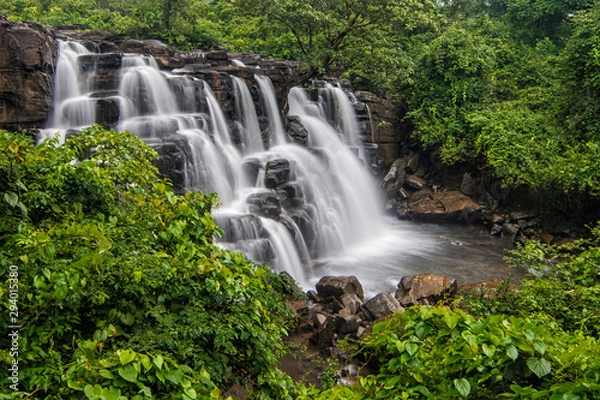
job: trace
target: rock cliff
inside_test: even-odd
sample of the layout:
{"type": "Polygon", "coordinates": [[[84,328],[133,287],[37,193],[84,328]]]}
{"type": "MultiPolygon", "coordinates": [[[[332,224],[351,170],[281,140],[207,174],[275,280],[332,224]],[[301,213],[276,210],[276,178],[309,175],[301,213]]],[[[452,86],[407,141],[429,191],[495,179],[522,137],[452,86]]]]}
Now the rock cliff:
{"type": "MultiPolygon", "coordinates": [[[[78,42],[97,55],[88,59],[88,63],[101,64],[102,79],[95,79],[99,84],[98,91],[114,91],[121,62],[121,54],[132,53],[153,56],[161,69],[206,81],[213,89],[225,112],[233,110],[229,79],[223,79],[226,74],[237,76],[246,80],[256,104],[260,106],[258,85],[253,78],[255,74],[269,76],[274,86],[277,99],[282,111],[287,111],[287,94],[292,87],[306,83],[309,78],[307,69],[301,62],[273,59],[258,54],[234,53],[223,50],[181,52],[156,40],[126,40],[112,32],[94,31],[81,31],[67,28],[52,30],[33,23],[15,23],[0,15],[0,128],[12,130],[42,129],[52,112],[54,83],[54,69],[57,52],[57,40],[72,40],[78,42]]],[[[364,91],[354,92],[349,82],[345,82],[344,87],[354,98],[362,134],[367,143],[371,142],[370,151],[385,168],[397,158],[401,143],[398,120],[399,109],[388,99],[381,98],[372,93],[364,91]]],[[[110,102],[98,102],[102,124],[112,128],[119,116],[110,102]]],[[[81,68],[88,68],[84,57],[81,68]]],[[[295,139],[302,141],[301,133],[295,139]]],[[[285,121],[293,126],[295,121],[285,121]]]]}

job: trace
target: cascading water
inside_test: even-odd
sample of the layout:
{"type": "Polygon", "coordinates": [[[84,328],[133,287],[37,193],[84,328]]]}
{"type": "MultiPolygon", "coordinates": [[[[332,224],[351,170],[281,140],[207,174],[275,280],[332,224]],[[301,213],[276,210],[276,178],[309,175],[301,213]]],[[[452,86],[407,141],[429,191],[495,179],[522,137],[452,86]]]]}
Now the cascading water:
{"type": "Polygon", "coordinates": [[[100,120],[110,128],[132,132],[154,147],[170,170],[162,171],[172,178],[174,187],[180,191],[217,192],[222,204],[213,211],[215,221],[226,231],[217,243],[226,248],[241,251],[251,259],[269,264],[277,271],[287,271],[304,287],[309,287],[321,275],[333,273],[358,275],[369,292],[369,285],[384,275],[388,278],[398,278],[397,253],[399,242],[411,253],[426,254],[436,246],[430,235],[404,231],[400,232],[379,214],[382,206],[371,177],[365,167],[367,160],[351,102],[342,89],[328,84],[321,85],[316,100],[311,100],[304,89],[293,87],[288,96],[290,118],[298,119],[308,135],[307,147],[295,144],[285,131],[271,81],[259,71],[254,74],[262,102],[263,120],[268,120],[263,133],[247,80],[230,76],[234,102],[227,115],[208,84],[198,77],[160,71],[153,57],[127,54],[102,55],[121,59],[121,67],[112,79],[106,79],[106,71],[97,71],[93,55],[78,43],[60,42],[56,73],[54,113],[37,139],[41,141],[59,131],[63,138],[69,130],[77,130],[100,120]],[[119,115],[108,124],[100,111],[108,104],[116,105],[119,115]],[[97,76],[104,76],[103,84],[114,81],[112,86],[98,90],[97,76]],[[81,59],[86,58],[84,69],[81,59]]]}
{"type": "Polygon", "coordinates": [[[54,110],[48,122],[48,129],[41,132],[39,141],[53,135],[57,131],[61,132],[60,142],[64,140],[65,131],[68,129],[75,129],[91,125],[95,122],[95,105],[93,100],[89,98],[87,83],[84,79],[77,79],[73,82],[73,77],[80,75],[78,61],[78,56],[91,53],[82,45],[75,42],[69,42],[59,41],[58,51],[60,56],[58,58],[55,71],[55,79],[54,110]]]}
{"type": "Polygon", "coordinates": [[[288,140],[283,127],[275,94],[274,88],[270,79],[265,76],[255,75],[255,79],[259,85],[261,93],[263,97],[267,117],[270,123],[270,140],[269,142],[271,147],[284,144],[288,142],[288,140]]]}

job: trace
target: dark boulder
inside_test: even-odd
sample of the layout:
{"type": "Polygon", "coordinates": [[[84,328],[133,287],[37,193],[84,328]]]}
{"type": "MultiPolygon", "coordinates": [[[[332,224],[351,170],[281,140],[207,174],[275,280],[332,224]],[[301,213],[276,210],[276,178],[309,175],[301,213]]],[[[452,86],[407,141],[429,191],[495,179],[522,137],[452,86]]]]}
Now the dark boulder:
{"type": "Polygon", "coordinates": [[[265,176],[265,186],[268,188],[274,188],[278,186],[288,182],[291,176],[291,169],[289,160],[285,159],[277,159],[268,161],[266,165],[265,176]]]}
{"type": "Polygon", "coordinates": [[[271,191],[266,192],[251,193],[245,201],[250,205],[249,210],[251,213],[272,219],[277,220],[281,213],[280,199],[276,194],[271,191]]]}
{"type": "Polygon", "coordinates": [[[404,311],[404,309],[395,297],[390,292],[383,292],[372,298],[363,304],[362,310],[368,320],[375,320],[392,314],[399,311],[404,311]]]}
{"type": "Polygon", "coordinates": [[[457,287],[457,283],[455,279],[427,274],[403,277],[398,284],[398,288],[394,296],[402,306],[410,306],[416,304],[421,304],[432,305],[441,300],[445,297],[456,292],[457,287]]]}
{"type": "Polygon", "coordinates": [[[341,300],[341,296],[345,294],[356,294],[359,299],[364,300],[364,291],[362,286],[358,279],[354,276],[323,276],[316,285],[317,293],[321,296],[325,298],[332,296],[341,300]]]}

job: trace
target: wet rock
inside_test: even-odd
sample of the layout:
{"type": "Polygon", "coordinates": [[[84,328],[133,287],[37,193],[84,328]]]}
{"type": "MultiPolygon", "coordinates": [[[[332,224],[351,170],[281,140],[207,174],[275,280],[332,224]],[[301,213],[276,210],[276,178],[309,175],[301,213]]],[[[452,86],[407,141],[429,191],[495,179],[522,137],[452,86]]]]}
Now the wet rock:
{"type": "Polygon", "coordinates": [[[420,161],[420,157],[419,153],[416,153],[411,156],[407,156],[403,158],[406,160],[406,169],[408,173],[417,175],[422,176],[421,174],[416,174],[419,170],[420,161]]]}
{"type": "Polygon", "coordinates": [[[278,186],[288,182],[290,178],[291,174],[290,162],[286,159],[275,159],[267,162],[266,166],[265,175],[265,186],[268,188],[274,188],[278,186]]]}
{"type": "Polygon", "coordinates": [[[359,299],[364,300],[364,291],[362,286],[358,279],[354,276],[324,276],[319,281],[316,286],[317,291],[319,295],[326,298],[332,296],[339,298],[344,294],[355,294],[359,299]]]}
{"type": "Polygon", "coordinates": [[[425,179],[416,175],[407,175],[405,179],[405,184],[417,190],[421,190],[426,188],[427,187],[427,183],[425,179]]]}
{"type": "Polygon", "coordinates": [[[315,312],[312,318],[313,322],[313,326],[317,329],[318,329],[325,325],[327,319],[331,316],[327,313],[323,312],[315,312]]]}
{"type": "Polygon", "coordinates": [[[396,312],[400,311],[404,311],[404,309],[395,297],[390,292],[384,292],[377,295],[363,304],[362,309],[366,317],[370,320],[375,320],[382,317],[391,315],[396,312]]]}
{"type": "Polygon", "coordinates": [[[328,316],[324,324],[313,334],[310,340],[313,344],[322,349],[333,346],[334,343],[338,337],[338,316],[328,316]]]}
{"type": "Polygon", "coordinates": [[[519,232],[520,228],[518,224],[515,224],[507,222],[502,225],[502,235],[514,239],[515,237],[519,232]]]}
{"type": "Polygon", "coordinates": [[[124,53],[128,53],[145,54],[153,56],[161,68],[167,68],[171,69],[176,68],[180,68],[185,65],[184,61],[179,58],[179,53],[176,49],[157,40],[126,40],[121,43],[120,47],[120,51],[124,53]]]}
{"type": "Polygon", "coordinates": [[[284,123],[285,129],[287,133],[295,143],[303,146],[307,145],[308,136],[308,132],[305,127],[301,123],[299,117],[295,116],[286,116],[284,119],[284,123]]]}
{"type": "Polygon", "coordinates": [[[406,180],[406,173],[405,169],[407,164],[405,159],[397,159],[392,164],[388,172],[382,181],[381,185],[385,194],[386,199],[394,199],[402,188],[406,180]]]}
{"type": "Polygon", "coordinates": [[[361,319],[357,315],[341,313],[337,317],[337,333],[340,335],[345,335],[352,334],[356,332],[360,325],[361,319]]]}
{"type": "Polygon", "coordinates": [[[272,192],[260,192],[256,193],[252,193],[245,201],[250,205],[249,210],[251,213],[259,215],[268,218],[276,220],[282,212],[280,205],[279,197],[272,192]]]}
{"type": "Polygon", "coordinates": [[[511,222],[515,222],[519,220],[527,220],[535,218],[538,215],[533,211],[519,211],[521,212],[516,212],[510,215],[509,220],[511,222]]]}
{"type": "Polygon", "coordinates": [[[317,238],[317,229],[312,215],[310,211],[312,209],[309,207],[305,207],[301,208],[296,208],[287,210],[289,216],[294,222],[300,231],[308,248],[311,248],[317,238]]]}
{"type": "Polygon", "coordinates": [[[409,218],[423,220],[453,221],[462,220],[469,222],[473,222],[474,217],[478,217],[480,210],[480,206],[470,198],[459,191],[433,192],[427,188],[416,192],[406,201],[398,203],[397,212],[399,218],[409,218]]]}
{"type": "Polygon", "coordinates": [[[216,213],[213,217],[217,225],[223,229],[223,234],[219,239],[220,242],[236,242],[241,240],[245,240],[270,237],[269,232],[265,229],[261,219],[257,216],[252,214],[244,214],[240,215],[236,214],[222,214],[216,213]]]}
{"type": "Polygon", "coordinates": [[[473,198],[477,198],[481,195],[482,191],[476,181],[472,178],[470,174],[466,173],[463,176],[460,186],[460,191],[466,195],[473,198]]]}
{"type": "Polygon", "coordinates": [[[402,200],[405,200],[410,198],[415,192],[413,189],[404,187],[401,187],[396,194],[396,197],[402,200]]]}
{"type": "Polygon", "coordinates": [[[254,184],[256,182],[259,172],[262,167],[262,162],[257,158],[253,157],[244,160],[242,164],[242,169],[246,174],[248,181],[254,184]]]}
{"type": "Polygon", "coordinates": [[[190,151],[189,144],[185,138],[179,135],[170,135],[163,138],[148,138],[144,140],[153,147],[157,152],[159,157],[155,164],[163,176],[167,177],[172,181],[174,191],[179,194],[185,192],[185,176],[186,162],[190,151]]]}
{"type": "Polygon", "coordinates": [[[398,288],[394,296],[402,306],[410,306],[416,304],[424,304],[431,305],[441,300],[447,295],[455,293],[457,288],[457,283],[455,279],[427,274],[421,274],[414,276],[406,276],[402,278],[398,284],[398,288]]]}
{"type": "Polygon", "coordinates": [[[398,119],[400,114],[399,106],[391,101],[391,99],[382,98],[371,92],[365,91],[357,91],[355,94],[357,101],[354,105],[357,115],[358,123],[361,128],[363,137],[367,140],[377,145],[376,152],[376,158],[383,161],[388,165],[392,163],[399,153],[401,146],[402,138],[397,129],[400,125],[398,119]]]}
{"type": "Polygon", "coordinates": [[[89,90],[98,91],[106,91],[111,90],[118,91],[121,76],[122,54],[118,53],[109,53],[107,54],[85,54],[78,57],[80,69],[87,74],[87,79],[94,85],[89,90]]]}
{"type": "Polygon", "coordinates": [[[56,54],[55,40],[51,31],[39,25],[31,23],[18,24],[8,20],[0,14],[0,128],[16,131],[36,128],[44,125],[50,113],[54,87],[54,77],[53,73],[56,54]]]}
{"type": "Polygon", "coordinates": [[[502,224],[494,224],[491,229],[490,232],[491,235],[497,235],[501,233],[503,229],[503,228],[502,224]]]}
{"type": "Polygon", "coordinates": [[[355,314],[359,311],[362,304],[363,304],[363,300],[360,299],[356,293],[345,293],[339,298],[344,306],[343,311],[350,314],[355,314]]]}
{"type": "Polygon", "coordinates": [[[550,244],[553,242],[554,238],[554,236],[549,233],[540,233],[540,238],[544,243],[549,245],[550,244]]]}
{"type": "Polygon", "coordinates": [[[304,205],[304,195],[302,187],[298,183],[294,182],[288,182],[288,183],[281,185],[280,189],[285,192],[286,196],[286,204],[281,204],[286,208],[296,208],[300,207],[304,205]]]}
{"type": "Polygon", "coordinates": [[[312,290],[309,290],[307,293],[308,298],[312,301],[316,303],[320,303],[324,302],[324,298],[317,294],[316,291],[312,290]]]}
{"type": "Polygon", "coordinates": [[[97,123],[107,128],[111,128],[115,126],[119,122],[120,116],[120,106],[119,101],[115,98],[101,98],[96,101],[96,107],[97,123]]]}

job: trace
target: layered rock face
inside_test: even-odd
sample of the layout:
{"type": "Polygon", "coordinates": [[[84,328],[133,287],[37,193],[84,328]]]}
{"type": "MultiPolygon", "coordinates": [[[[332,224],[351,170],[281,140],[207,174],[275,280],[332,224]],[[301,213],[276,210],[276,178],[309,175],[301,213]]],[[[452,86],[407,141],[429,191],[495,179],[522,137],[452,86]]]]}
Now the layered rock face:
{"type": "MultiPolygon", "coordinates": [[[[253,77],[257,73],[267,75],[273,84],[278,102],[285,112],[287,107],[287,94],[292,87],[304,83],[308,78],[301,62],[272,59],[262,55],[243,53],[232,53],[224,50],[181,52],[156,40],[124,40],[119,36],[109,32],[67,30],[54,31],[32,23],[13,23],[0,14],[0,128],[12,130],[42,129],[53,111],[54,69],[57,53],[57,40],[74,40],[84,45],[94,55],[82,61],[81,69],[97,68],[102,76],[95,79],[98,92],[115,91],[121,64],[121,54],[135,53],[154,57],[160,69],[206,81],[213,89],[225,113],[233,110],[231,91],[228,75],[236,75],[246,80],[256,104],[260,107],[259,88],[253,77]]],[[[384,99],[365,91],[353,93],[349,82],[344,82],[344,89],[356,99],[354,105],[365,142],[372,144],[367,150],[386,167],[397,157],[401,143],[398,120],[399,108],[388,99],[384,99]]],[[[103,116],[99,122],[108,127],[114,127],[119,117],[117,107],[109,101],[98,102],[98,114],[103,116]]],[[[306,133],[293,119],[284,121],[295,142],[306,145],[306,133]]],[[[261,120],[261,129],[266,129],[267,121],[261,120]]]]}
{"type": "Polygon", "coordinates": [[[0,15],[0,128],[11,130],[21,130],[42,127],[47,119],[51,108],[54,84],[53,74],[56,57],[56,46],[54,36],[52,32],[38,25],[29,23],[19,24],[7,20],[4,16],[0,15]]]}

